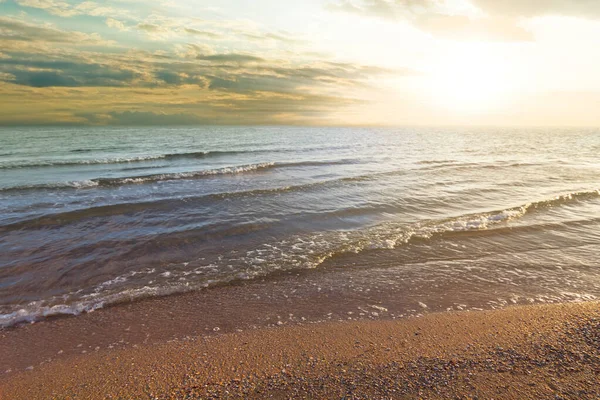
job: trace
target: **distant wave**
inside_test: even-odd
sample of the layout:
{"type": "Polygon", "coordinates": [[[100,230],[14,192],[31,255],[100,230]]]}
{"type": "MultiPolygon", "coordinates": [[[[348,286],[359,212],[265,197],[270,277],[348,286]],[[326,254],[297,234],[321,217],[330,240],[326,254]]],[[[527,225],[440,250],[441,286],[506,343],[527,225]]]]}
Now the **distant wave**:
{"type": "Polygon", "coordinates": [[[129,184],[136,184],[174,180],[199,178],[204,177],[218,175],[229,175],[271,169],[277,165],[273,162],[267,162],[265,163],[253,164],[238,166],[187,172],[158,174],[139,176],[115,178],[99,178],[91,180],[96,186],[119,186],[129,184]]]}
{"type": "MultiPolygon", "coordinates": [[[[171,198],[147,202],[123,203],[93,207],[46,215],[16,222],[0,227],[0,231],[19,229],[44,225],[64,224],[84,218],[115,215],[130,212],[176,207],[182,201],[198,203],[203,202],[209,203],[215,200],[262,196],[304,191],[314,188],[325,187],[333,185],[365,181],[375,179],[380,176],[394,175],[402,171],[389,171],[380,173],[345,177],[289,186],[215,193],[179,198],[171,198]]],[[[476,214],[470,222],[465,222],[464,217],[458,220],[464,221],[464,228],[470,228],[489,225],[489,222],[498,221],[527,213],[590,199],[600,198],[600,190],[567,193],[553,198],[529,203],[504,210],[482,214],[486,216],[483,221],[476,214]]],[[[268,163],[264,165],[255,165],[250,168],[238,167],[238,173],[266,168],[293,166],[319,165],[323,162],[300,162],[298,163],[268,163]]],[[[334,211],[341,217],[346,216],[344,210],[334,211]]],[[[89,186],[99,186],[100,183],[89,181],[89,186]]],[[[107,185],[119,183],[106,182],[107,185]]],[[[82,188],[87,182],[81,182],[82,188]]],[[[139,178],[121,178],[125,179],[141,179],[139,178]]],[[[212,169],[208,174],[216,172],[212,169]]],[[[228,173],[236,173],[232,170],[228,173]]],[[[342,163],[343,159],[337,162],[342,163]]]]}
{"type": "Polygon", "coordinates": [[[273,195],[303,191],[308,189],[349,182],[359,182],[370,178],[367,174],[359,176],[340,178],[289,186],[214,193],[197,196],[191,196],[179,198],[171,198],[145,202],[123,203],[92,207],[57,213],[44,215],[0,226],[0,232],[43,225],[48,226],[59,224],[66,224],[79,219],[94,217],[117,215],[124,213],[130,213],[140,211],[147,211],[151,209],[160,209],[176,207],[183,201],[197,205],[201,202],[209,203],[218,200],[255,197],[265,195],[273,195]]]}
{"type": "Polygon", "coordinates": [[[80,189],[98,187],[106,187],[148,183],[187,179],[196,179],[219,175],[229,175],[268,170],[277,168],[296,167],[326,166],[348,164],[355,162],[355,160],[347,159],[342,160],[320,161],[280,162],[269,162],[226,167],[213,169],[175,173],[170,173],[132,176],[113,178],[96,178],[87,180],[55,183],[16,186],[0,189],[0,192],[5,192],[42,189],[80,189]]]}
{"type": "MultiPolygon", "coordinates": [[[[0,169],[11,169],[62,166],[90,165],[113,164],[121,164],[152,161],[159,160],[194,159],[200,159],[212,157],[217,157],[247,153],[250,151],[197,151],[199,152],[175,153],[152,155],[144,155],[128,157],[115,157],[91,159],[73,160],[21,161],[13,163],[0,164],[0,169]]],[[[87,150],[82,149],[80,150],[72,150],[78,152],[86,152],[87,150]]]]}
{"type": "MultiPolygon", "coordinates": [[[[80,159],[68,160],[70,159],[25,160],[0,162],[0,169],[15,169],[30,168],[53,167],[60,167],[84,165],[123,164],[167,160],[202,159],[217,157],[222,157],[246,154],[281,153],[298,153],[309,152],[317,150],[340,149],[344,149],[348,147],[336,146],[332,147],[299,149],[263,149],[232,151],[199,151],[175,153],[140,155],[125,157],[111,157],[80,159]]],[[[90,153],[96,151],[91,149],[75,149],[70,152],[79,154],[84,153],[90,153]]],[[[11,154],[0,154],[2,156],[11,154]]]]}
{"type": "Polygon", "coordinates": [[[57,183],[27,185],[17,186],[1,189],[0,192],[42,189],[76,189],[89,188],[101,186],[117,186],[131,184],[138,184],[171,180],[198,178],[217,175],[226,175],[243,173],[273,168],[276,164],[272,162],[263,163],[204,170],[187,172],[158,174],[113,178],[97,178],[86,180],[57,183]]]}
{"type": "Polygon", "coordinates": [[[445,159],[443,160],[423,160],[416,163],[416,164],[423,165],[434,165],[447,164],[451,164],[458,163],[458,161],[453,159],[445,159]]]}
{"type": "MultiPolygon", "coordinates": [[[[476,162],[461,162],[454,160],[428,160],[415,163],[418,165],[423,165],[417,170],[426,171],[443,170],[447,169],[456,170],[485,169],[513,168],[520,167],[533,167],[542,166],[546,164],[540,163],[510,162],[511,161],[503,162],[484,163],[476,162]]],[[[560,162],[556,162],[554,163],[563,164],[560,162]]]]}

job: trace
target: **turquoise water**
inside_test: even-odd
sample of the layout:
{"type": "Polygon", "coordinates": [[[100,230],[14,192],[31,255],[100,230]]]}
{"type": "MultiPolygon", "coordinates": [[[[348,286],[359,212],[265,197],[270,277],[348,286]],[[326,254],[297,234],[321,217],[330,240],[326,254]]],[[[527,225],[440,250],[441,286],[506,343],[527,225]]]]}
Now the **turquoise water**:
{"type": "Polygon", "coordinates": [[[348,283],[345,267],[360,265],[368,284],[383,288],[386,298],[418,297],[421,304],[437,303],[441,308],[460,309],[465,302],[480,307],[495,307],[513,303],[584,300],[600,297],[600,160],[600,130],[573,129],[495,129],[239,127],[145,128],[4,128],[0,130],[0,326],[8,326],[57,314],[75,314],[115,303],[194,290],[210,290],[211,286],[271,276],[278,271],[330,269],[327,279],[344,291],[358,290],[348,283]]]}

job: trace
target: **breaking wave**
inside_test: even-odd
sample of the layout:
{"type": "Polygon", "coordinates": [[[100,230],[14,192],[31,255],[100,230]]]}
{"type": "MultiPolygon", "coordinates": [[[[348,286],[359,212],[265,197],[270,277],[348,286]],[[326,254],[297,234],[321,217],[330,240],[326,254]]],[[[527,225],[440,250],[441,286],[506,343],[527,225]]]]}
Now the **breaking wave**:
{"type": "Polygon", "coordinates": [[[42,301],[6,308],[4,314],[0,314],[0,327],[8,327],[25,322],[30,322],[57,315],[74,315],[99,309],[109,305],[141,299],[203,289],[236,281],[262,278],[281,271],[302,270],[318,268],[327,260],[347,254],[375,250],[382,251],[394,249],[418,241],[440,240],[465,233],[473,234],[482,230],[491,235],[495,232],[502,235],[511,222],[530,214],[583,201],[600,198],[600,189],[570,193],[509,208],[442,219],[427,220],[411,224],[403,224],[390,222],[359,230],[325,232],[304,236],[300,235],[263,244],[253,249],[230,257],[225,253],[216,264],[188,266],[189,262],[167,265],[159,269],[149,268],[129,272],[97,285],[83,294],[78,292],[42,301]],[[233,269],[222,266],[231,266],[234,262],[243,267],[233,269]]]}
{"type": "Polygon", "coordinates": [[[175,173],[169,173],[145,175],[120,177],[116,178],[98,178],[76,181],[16,186],[0,189],[0,192],[43,189],[81,189],[97,187],[104,187],[119,186],[131,184],[138,184],[187,179],[196,179],[219,175],[231,175],[251,172],[264,171],[277,168],[296,167],[306,167],[348,164],[353,162],[353,160],[337,160],[333,161],[319,161],[287,162],[268,162],[235,166],[230,166],[221,168],[175,173]]]}

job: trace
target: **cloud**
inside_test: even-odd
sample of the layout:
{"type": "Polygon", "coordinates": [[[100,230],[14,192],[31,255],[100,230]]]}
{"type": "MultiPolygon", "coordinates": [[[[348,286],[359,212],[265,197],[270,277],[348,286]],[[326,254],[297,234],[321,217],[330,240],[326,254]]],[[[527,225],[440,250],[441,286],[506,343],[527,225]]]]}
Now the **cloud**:
{"type": "Polygon", "coordinates": [[[549,15],[556,15],[586,17],[600,17],[600,2],[593,0],[504,0],[500,1],[496,0],[472,0],[473,4],[490,15],[496,15],[516,17],[531,17],[549,15]]]}
{"type": "Polygon", "coordinates": [[[137,28],[143,31],[154,33],[163,31],[167,30],[165,28],[155,24],[147,23],[138,23],[137,28]]]}
{"type": "Polygon", "coordinates": [[[107,18],[105,22],[108,27],[118,29],[116,30],[123,31],[127,31],[128,29],[125,24],[121,21],[111,18],[107,18]]]}
{"type": "Polygon", "coordinates": [[[132,71],[120,70],[97,64],[89,64],[67,61],[36,60],[17,58],[3,60],[0,71],[12,75],[11,83],[39,88],[48,87],[101,87],[106,86],[111,87],[129,85],[136,76],[132,71]]]}
{"type": "MultiPolygon", "coordinates": [[[[187,125],[204,124],[214,122],[209,119],[200,117],[190,113],[173,113],[142,111],[126,111],[122,112],[109,112],[110,124],[125,126],[129,125],[134,126],[168,125],[187,125]]],[[[93,118],[98,119],[95,115],[87,115],[87,119],[93,118]]]]}
{"type": "Polygon", "coordinates": [[[208,89],[239,93],[264,92],[295,94],[302,94],[306,92],[306,88],[315,87],[325,90],[329,88],[336,90],[346,87],[361,87],[370,77],[386,74],[395,74],[402,75],[413,74],[413,71],[395,71],[374,67],[346,64],[325,63],[311,66],[287,67],[267,65],[258,68],[234,73],[220,72],[219,76],[206,76],[210,83],[208,89]]]}
{"type": "MultiPolygon", "coordinates": [[[[15,78],[15,76],[9,73],[4,72],[0,72],[0,81],[7,81],[9,82],[14,80],[15,78]]],[[[0,1],[1,3],[1,0],[0,1]]]]}
{"type": "Polygon", "coordinates": [[[39,72],[35,71],[17,71],[12,73],[15,76],[14,83],[35,87],[56,87],[54,86],[73,87],[80,86],[79,82],[68,76],[64,76],[57,72],[49,71],[43,71],[39,72]]]}
{"type": "Polygon", "coordinates": [[[178,33],[173,27],[166,24],[163,24],[148,22],[137,23],[136,28],[146,34],[149,39],[156,40],[165,40],[171,37],[177,36],[178,33]]]}
{"type": "Polygon", "coordinates": [[[33,8],[42,9],[52,14],[65,17],[70,17],[79,14],[74,11],[72,6],[68,3],[64,1],[48,0],[15,0],[18,4],[24,7],[28,7],[33,8]]]}
{"type": "MultiPolygon", "coordinates": [[[[342,0],[327,6],[329,10],[349,13],[391,20],[402,20],[412,24],[421,30],[442,37],[463,40],[514,41],[530,41],[534,39],[531,33],[519,25],[515,19],[502,15],[483,15],[475,12],[477,4],[473,4],[474,8],[466,8],[470,11],[465,14],[465,8],[453,9],[450,1],[420,0],[360,0],[355,2],[350,0],[342,0]]],[[[477,0],[493,4],[505,4],[505,1],[477,0]]]]}
{"type": "Polygon", "coordinates": [[[329,10],[361,14],[390,19],[404,18],[408,15],[424,15],[439,14],[451,16],[458,15],[464,15],[465,10],[473,11],[473,7],[482,11],[492,17],[500,16],[507,17],[531,17],[549,15],[596,17],[600,16],[600,2],[593,0],[469,0],[469,7],[464,7],[464,3],[459,8],[460,2],[449,0],[340,0],[326,5],[329,10]]]}
{"type": "Polygon", "coordinates": [[[227,62],[240,63],[261,62],[265,60],[257,56],[242,54],[230,53],[228,54],[198,55],[196,59],[205,61],[216,62],[227,62]]]}
{"type": "Polygon", "coordinates": [[[242,37],[255,41],[263,41],[267,40],[278,41],[291,44],[294,43],[300,43],[301,41],[288,36],[274,33],[266,33],[262,34],[252,33],[242,33],[242,37]]]}
{"type": "Polygon", "coordinates": [[[185,32],[191,35],[200,36],[212,39],[217,39],[222,37],[222,35],[212,32],[206,31],[202,31],[192,28],[184,28],[184,32],[185,32]]]}
{"type": "Polygon", "coordinates": [[[205,44],[188,43],[186,44],[178,44],[174,46],[175,54],[180,58],[189,58],[194,59],[200,55],[212,54],[214,51],[213,47],[205,44]]]}
{"type": "Polygon", "coordinates": [[[108,46],[113,43],[103,40],[99,35],[70,31],[63,31],[50,26],[45,26],[38,24],[31,24],[21,21],[4,17],[0,17],[0,41],[36,42],[65,43],[76,45],[85,45],[108,46]]]}
{"type": "Polygon", "coordinates": [[[533,41],[534,38],[532,33],[519,25],[514,20],[503,17],[496,17],[474,18],[466,16],[456,15],[452,16],[436,14],[438,15],[424,15],[417,18],[414,23],[419,29],[442,37],[465,41],[480,40],[491,41],[520,42],[533,41]]]}
{"type": "Polygon", "coordinates": [[[62,43],[69,37],[69,32],[62,32],[60,38],[50,37],[58,49],[48,48],[46,52],[34,53],[10,51],[4,53],[0,69],[0,97],[12,106],[0,114],[0,124],[37,123],[49,122],[63,124],[137,124],[150,121],[159,124],[226,123],[298,123],[319,122],[328,112],[357,103],[351,94],[352,89],[364,86],[372,77],[405,71],[392,71],[376,67],[357,64],[282,60],[264,58],[252,53],[223,53],[207,54],[204,46],[190,44],[183,47],[204,52],[191,58],[180,53],[184,48],[154,53],[140,50],[92,52],[88,50],[78,50],[73,43],[62,43]],[[36,116],[35,121],[26,116],[34,112],[36,116]]]}
{"type": "Polygon", "coordinates": [[[141,89],[119,88],[103,88],[59,87],[51,89],[26,87],[0,83],[0,97],[6,100],[6,106],[0,109],[0,125],[95,125],[100,124],[123,125],[136,125],[161,124],[165,125],[222,124],[311,124],[328,123],[329,119],[328,114],[341,108],[360,104],[361,101],[346,95],[331,95],[312,93],[305,91],[294,94],[278,93],[258,91],[242,94],[217,91],[195,87],[141,89]]]}
{"type": "Polygon", "coordinates": [[[329,3],[326,7],[332,11],[338,11],[395,20],[408,17],[414,14],[425,13],[439,13],[440,3],[434,0],[360,0],[356,1],[346,0],[340,0],[339,2],[333,3],[329,3]]]}
{"type": "Polygon", "coordinates": [[[155,76],[166,84],[169,85],[198,85],[203,87],[207,86],[207,80],[204,76],[200,75],[191,75],[187,73],[183,72],[174,72],[171,70],[160,70],[155,73],[155,76]]]}
{"type": "MultiPolygon", "coordinates": [[[[294,44],[299,43],[289,32],[269,31],[247,21],[225,20],[208,21],[184,17],[180,18],[151,14],[139,20],[118,16],[108,16],[110,10],[99,8],[97,3],[50,0],[15,0],[32,7],[45,10],[52,14],[67,17],[83,14],[96,16],[94,28],[105,25],[104,31],[119,42],[105,41],[100,35],[66,30],[67,24],[80,23],[81,17],[57,26],[24,14],[19,17],[0,17],[0,98],[4,106],[0,109],[0,124],[110,124],[125,125],[148,124],[198,124],[319,123],[332,111],[360,103],[354,90],[362,90],[378,77],[388,74],[406,74],[412,71],[393,71],[362,64],[325,62],[323,56],[296,50],[294,44]],[[161,43],[150,42],[147,38],[165,40],[161,43]],[[285,44],[278,50],[273,41],[285,44]],[[121,34],[127,30],[142,34],[121,34]]],[[[62,20],[46,16],[46,21],[62,20]]]]}
{"type": "Polygon", "coordinates": [[[15,0],[19,5],[25,7],[41,9],[51,14],[63,17],[73,17],[79,15],[102,16],[112,16],[123,15],[124,10],[120,10],[110,7],[104,6],[92,1],[77,2],[75,5],[63,0],[15,0]]]}

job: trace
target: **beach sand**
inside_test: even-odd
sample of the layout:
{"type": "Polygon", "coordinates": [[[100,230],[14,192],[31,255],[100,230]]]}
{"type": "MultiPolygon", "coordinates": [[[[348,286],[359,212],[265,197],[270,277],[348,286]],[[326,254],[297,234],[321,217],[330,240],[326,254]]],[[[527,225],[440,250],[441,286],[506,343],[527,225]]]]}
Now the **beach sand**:
{"type": "Polygon", "coordinates": [[[1,399],[200,398],[353,398],[377,399],[382,398],[579,399],[600,399],[600,303],[584,303],[513,307],[501,310],[473,312],[432,313],[420,318],[410,318],[393,321],[357,321],[294,325],[180,339],[152,345],[132,345],[62,357],[24,371],[4,373],[0,381],[1,399]]]}

